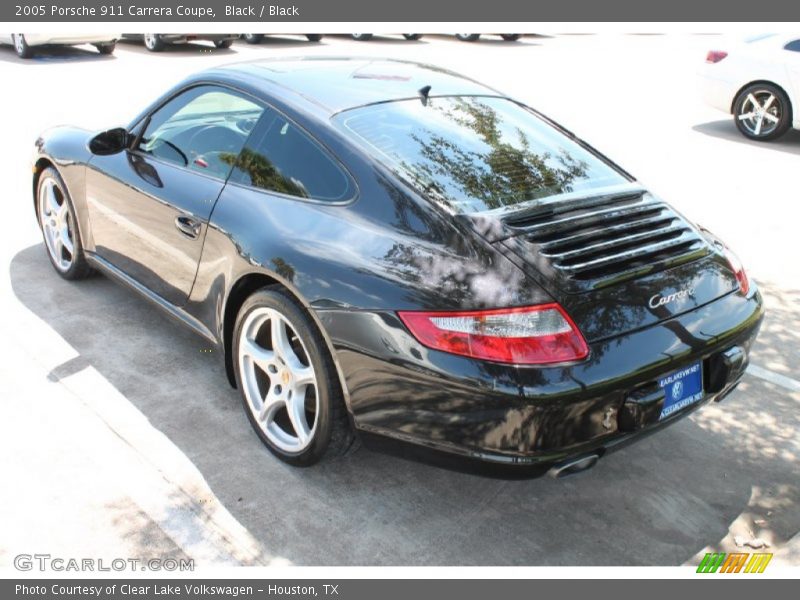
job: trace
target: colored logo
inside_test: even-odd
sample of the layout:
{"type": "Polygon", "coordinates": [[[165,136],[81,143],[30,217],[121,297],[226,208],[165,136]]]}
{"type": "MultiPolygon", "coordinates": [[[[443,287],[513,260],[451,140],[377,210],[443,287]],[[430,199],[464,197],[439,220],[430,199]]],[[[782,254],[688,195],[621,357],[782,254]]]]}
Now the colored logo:
{"type": "Polygon", "coordinates": [[[774,555],[771,553],[706,553],[704,557],[697,568],[697,573],[763,573],[774,555]]]}

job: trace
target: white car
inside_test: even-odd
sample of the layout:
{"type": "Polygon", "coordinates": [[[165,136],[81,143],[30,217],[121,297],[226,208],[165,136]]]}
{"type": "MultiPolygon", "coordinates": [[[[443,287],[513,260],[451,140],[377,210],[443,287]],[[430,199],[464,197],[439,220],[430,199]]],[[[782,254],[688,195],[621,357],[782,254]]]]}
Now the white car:
{"type": "Polygon", "coordinates": [[[736,126],[743,135],[753,140],[766,141],[775,139],[787,132],[790,128],[800,129],[800,34],[767,34],[753,37],[724,49],[708,51],[705,64],[700,73],[701,87],[705,101],[712,106],[733,115],[736,126]]]}
{"type": "Polygon", "coordinates": [[[107,55],[112,54],[115,48],[116,40],[120,38],[122,34],[95,34],[81,33],[59,34],[23,34],[19,33],[13,34],[0,33],[0,44],[11,44],[20,58],[30,58],[35,54],[35,47],[55,45],[74,45],[93,44],[101,54],[107,55]]]}

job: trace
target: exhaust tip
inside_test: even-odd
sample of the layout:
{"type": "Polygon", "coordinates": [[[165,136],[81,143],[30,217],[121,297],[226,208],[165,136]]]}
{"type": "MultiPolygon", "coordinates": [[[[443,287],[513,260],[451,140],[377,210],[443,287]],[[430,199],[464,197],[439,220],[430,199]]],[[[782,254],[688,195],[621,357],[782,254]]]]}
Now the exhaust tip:
{"type": "Polygon", "coordinates": [[[599,454],[594,453],[565,461],[552,467],[547,473],[553,478],[561,478],[579,473],[590,469],[596,465],[600,458],[599,454]]]}

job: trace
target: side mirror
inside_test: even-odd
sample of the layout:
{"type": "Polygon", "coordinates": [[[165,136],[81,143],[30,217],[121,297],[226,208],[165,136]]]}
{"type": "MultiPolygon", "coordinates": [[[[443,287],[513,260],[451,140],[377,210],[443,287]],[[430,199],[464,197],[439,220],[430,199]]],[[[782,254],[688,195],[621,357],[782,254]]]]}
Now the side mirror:
{"type": "Polygon", "coordinates": [[[89,149],[93,154],[103,156],[116,154],[128,148],[133,140],[133,136],[124,128],[120,127],[101,132],[92,138],[89,143],[89,149]]]}

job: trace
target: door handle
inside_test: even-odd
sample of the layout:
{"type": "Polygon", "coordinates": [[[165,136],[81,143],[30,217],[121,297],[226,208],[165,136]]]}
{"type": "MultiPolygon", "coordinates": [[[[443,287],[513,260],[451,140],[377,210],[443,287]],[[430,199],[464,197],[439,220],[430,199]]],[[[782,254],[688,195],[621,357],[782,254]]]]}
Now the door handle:
{"type": "Polygon", "coordinates": [[[175,219],[175,226],[181,233],[190,238],[195,239],[199,237],[201,230],[201,223],[193,218],[181,215],[175,219]]]}

